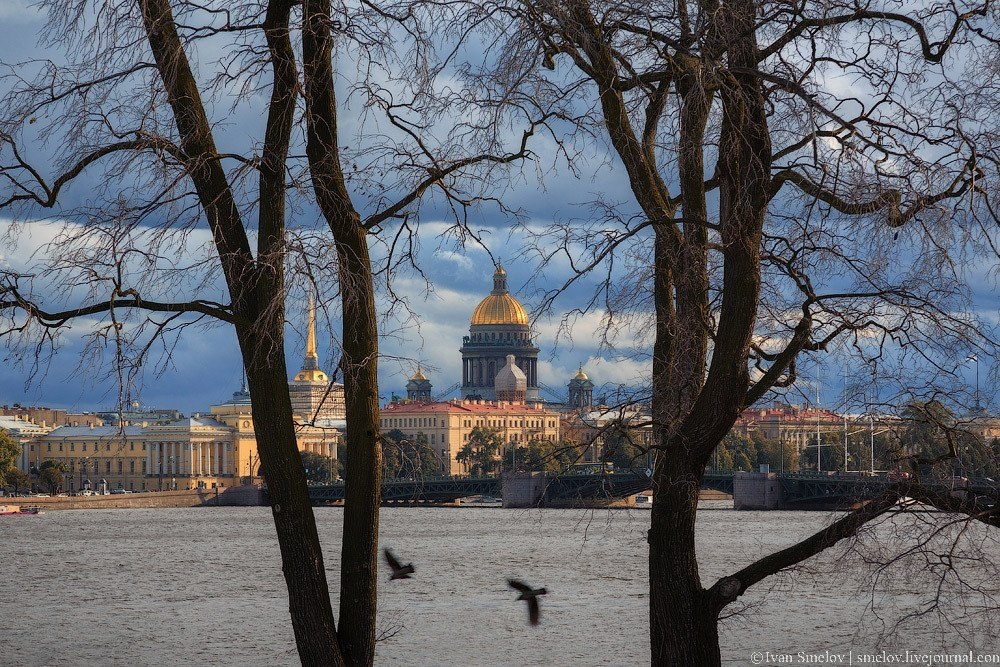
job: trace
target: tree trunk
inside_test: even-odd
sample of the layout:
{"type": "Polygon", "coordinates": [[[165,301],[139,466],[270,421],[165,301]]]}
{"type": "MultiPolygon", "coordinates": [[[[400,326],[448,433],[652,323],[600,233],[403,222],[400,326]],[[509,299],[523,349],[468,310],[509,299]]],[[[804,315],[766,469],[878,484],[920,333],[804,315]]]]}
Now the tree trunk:
{"type": "Polygon", "coordinates": [[[252,411],[262,470],[279,542],[283,571],[289,594],[289,608],[300,660],[305,665],[343,665],[337,650],[337,636],[318,534],[296,440],[283,351],[283,321],[273,321],[265,327],[259,323],[251,331],[240,326],[239,339],[246,365],[248,385],[253,398],[252,411]]]}
{"type": "Polygon", "coordinates": [[[671,457],[660,456],[656,466],[655,479],[660,480],[655,487],[650,530],[648,534],[649,550],[651,665],[658,666],[695,665],[707,667],[721,664],[716,616],[701,585],[695,549],[695,524],[700,481],[693,475],[675,474],[671,457]]]}
{"type": "MultiPolygon", "coordinates": [[[[340,665],[341,661],[320,544],[296,440],[284,361],[284,290],[282,257],[269,256],[253,257],[239,211],[222,166],[197,84],[177,31],[170,3],[166,0],[140,0],[146,34],[172,108],[188,170],[210,226],[236,314],[243,323],[236,326],[253,403],[254,426],[282,557],[282,566],[289,593],[290,612],[301,662],[312,665],[340,665]]],[[[262,236],[264,248],[281,236],[282,217],[279,210],[272,217],[263,216],[262,236]]],[[[287,145],[287,118],[284,123],[269,123],[269,157],[276,147],[282,155],[287,145]]],[[[288,11],[269,15],[269,30],[281,30],[288,11]]],[[[275,164],[270,160],[263,173],[275,173],[275,164]]]]}
{"type": "Polygon", "coordinates": [[[371,665],[374,661],[377,600],[377,556],[382,465],[377,382],[378,333],[371,266],[365,232],[359,224],[340,232],[336,236],[343,308],[343,361],[347,426],[347,470],[341,569],[339,642],[345,661],[353,665],[371,665]]]}

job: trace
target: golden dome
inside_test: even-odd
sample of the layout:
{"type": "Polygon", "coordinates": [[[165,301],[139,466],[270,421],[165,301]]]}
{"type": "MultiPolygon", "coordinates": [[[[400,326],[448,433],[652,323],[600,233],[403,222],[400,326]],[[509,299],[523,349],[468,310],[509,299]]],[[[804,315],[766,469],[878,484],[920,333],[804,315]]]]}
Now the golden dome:
{"type": "Polygon", "coordinates": [[[509,324],[528,325],[529,321],[527,311],[518,300],[509,294],[506,284],[506,273],[502,265],[498,265],[493,277],[494,283],[494,288],[491,294],[481,301],[474,311],[471,320],[471,325],[504,325],[509,324]]]}
{"type": "Polygon", "coordinates": [[[581,381],[587,381],[588,377],[583,370],[581,364],[579,369],[574,379],[581,381]]]}
{"type": "Polygon", "coordinates": [[[421,366],[418,364],[418,368],[415,374],[411,378],[411,380],[418,381],[423,381],[427,380],[426,376],[422,372],[421,366]]]}
{"type": "Polygon", "coordinates": [[[510,324],[529,325],[526,309],[513,297],[508,294],[491,294],[482,301],[474,310],[471,320],[471,325],[495,325],[510,324]]]}

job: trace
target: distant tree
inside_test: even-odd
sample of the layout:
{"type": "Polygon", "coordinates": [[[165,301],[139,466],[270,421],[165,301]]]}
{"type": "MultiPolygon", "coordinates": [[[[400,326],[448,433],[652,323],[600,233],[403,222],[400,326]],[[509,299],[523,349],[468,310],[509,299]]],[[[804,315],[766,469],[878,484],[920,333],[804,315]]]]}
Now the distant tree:
{"type": "Polygon", "coordinates": [[[10,435],[6,430],[0,428],[0,479],[3,479],[5,474],[9,471],[14,469],[16,464],[17,459],[21,456],[22,448],[10,435]]]}
{"type": "Polygon", "coordinates": [[[44,460],[39,468],[39,476],[41,483],[47,487],[53,493],[58,493],[63,485],[65,480],[64,476],[67,470],[64,462],[51,459],[44,460]]]}
{"type": "Polygon", "coordinates": [[[749,435],[755,446],[757,453],[757,464],[769,464],[771,472],[789,472],[798,469],[795,447],[777,440],[766,438],[760,431],[754,431],[749,435]]]}
{"type": "Polygon", "coordinates": [[[563,472],[580,458],[579,447],[573,443],[542,441],[533,440],[523,445],[509,446],[504,456],[503,468],[504,472],[517,471],[542,471],[555,474],[563,472]]]}
{"type": "Polygon", "coordinates": [[[967,430],[951,409],[939,401],[912,402],[900,413],[906,424],[900,435],[898,447],[894,453],[895,467],[900,466],[900,462],[913,461],[918,472],[925,471],[941,476],[961,475],[966,476],[994,476],[998,473],[996,448],[967,430]]]}
{"type": "Polygon", "coordinates": [[[456,460],[463,464],[469,474],[476,476],[494,474],[500,467],[499,455],[503,447],[503,443],[498,430],[477,426],[470,432],[469,440],[459,451],[456,456],[456,460]]]}
{"type": "Polygon", "coordinates": [[[603,443],[602,452],[602,460],[607,463],[612,463],[616,469],[646,468],[647,464],[646,456],[648,451],[641,443],[636,430],[628,425],[616,421],[603,428],[601,434],[603,443]]]}
{"type": "Polygon", "coordinates": [[[7,472],[4,478],[5,485],[13,490],[14,494],[19,494],[21,490],[30,488],[31,479],[29,475],[20,469],[14,468],[7,472]]]}
{"type": "Polygon", "coordinates": [[[386,433],[382,443],[383,453],[383,475],[388,478],[415,478],[440,475],[440,462],[429,443],[428,436],[422,432],[418,432],[413,439],[407,438],[405,434],[397,429],[386,433]]]}
{"type": "Polygon", "coordinates": [[[799,459],[799,467],[804,470],[839,471],[844,470],[844,459],[843,442],[840,434],[830,433],[821,433],[818,442],[816,434],[812,434],[802,448],[799,459]]]}
{"type": "Polygon", "coordinates": [[[301,459],[308,483],[315,484],[330,484],[336,476],[337,472],[336,462],[330,457],[321,455],[314,452],[300,452],[301,459]]]}

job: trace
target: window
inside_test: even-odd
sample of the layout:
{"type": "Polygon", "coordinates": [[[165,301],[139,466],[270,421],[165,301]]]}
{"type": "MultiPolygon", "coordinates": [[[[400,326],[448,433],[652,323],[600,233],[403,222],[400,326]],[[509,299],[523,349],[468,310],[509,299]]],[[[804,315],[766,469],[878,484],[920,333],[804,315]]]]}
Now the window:
{"type": "Polygon", "coordinates": [[[106,461],[105,466],[106,474],[110,474],[111,472],[111,461],[106,461]]]}
{"type": "Polygon", "coordinates": [[[74,451],[75,449],[75,445],[74,443],[70,443],[70,451],[74,451]]]}
{"type": "Polygon", "coordinates": [[[106,446],[106,451],[111,451],[111,447],[110,443],[107,443],[106,446]]]}
{"type": "Polygon", "coordinates": [[[118,465],[118,473],[120,476],[123,472],[123,461],[119,458],[118,465]]]}
{"type": "Polygon", "coordinates": [[[135,472],[135,460],[131,460],[130,463],[129,470],[130,474],[134,474],[135,472]]]}
{"type": "Polygon", "coordinates": [[[62,452],[63,450],[63,445],[61,442],[59,445],[59,451],[62,452]]]}
{"type": "Polygon", "coordinates": [[[147,462],[143,459],[141,466],[141,471],[144,476],[147,472],[147,462]]]}
{"type": "Polygon", "coordinates": [[[135,447],[134,446],[134,442],[132,443],[130,443],[130,451],[134,451],[135,447]]]}

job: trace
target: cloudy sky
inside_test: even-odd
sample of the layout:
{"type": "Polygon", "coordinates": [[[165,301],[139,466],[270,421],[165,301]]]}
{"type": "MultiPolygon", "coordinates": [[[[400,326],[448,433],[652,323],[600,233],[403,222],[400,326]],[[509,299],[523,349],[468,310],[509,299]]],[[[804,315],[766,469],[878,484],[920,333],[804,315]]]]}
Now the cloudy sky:
{"type": "MultiPolygon", "coordinates": [[[[566,267],[555,263],[544,276],[537,274],[534,260],[523,251],[527,240],[524,231],[511,232],[511,218],[488,205],[478,210],[480,218],[469,223],[487,249],[474,242],[460,245],[442,234],[450,225],[445,208],[432,201],[422,209],[418,238],[417,263],[428,279],[404,270],[393,280],[393,289],[406,300],[415,318],[399,312],[385,320],[380,379],[383,397],[402,392],[406,381],[420,362],[438,391],[460,381],[460,349],[474,306],[492,290],[493,260],[500,260],[507,269],[511,291],[530,309],[537,305],[541,289],[567,277],[566,267]]],[[[83,352],[95,322],[87,319],[62,331],[57,348],[38,365],[28,347],[5,348],[0,378],[0,404],[22,403],[91,411],[115,405],[118,386],[108,376],[107,353],[102,366],[83,352]]],[[[169,361],[142,373],[137,398],[149,406],[177,408],[190,414],[228,397],[241,382],[241,362],[233,331],[226,325],[186,331],[171,350],[169,361]]],[[[600,349],[596,341],[602,318],[599,311],[576,319],[571,337],[560,331],[561,317],[590,293],[591,287],[583,283],[558,300],[552,314],[536,319],[534,327],[539,348],[539,380],[560,392],[581,363],[598,385],[637,385],[648,372],[648,361],[624,338],[622,351],[600,349]]],[[[575,174],[555,170],[539,181],[533,165],[515,174],[515,184],[501,192],[504,207],[518,211],[529,230],[580,215],[579,208],[600,196],[628,202],[627,182],[604,159],[604,147],[583,144],[582,153],[591,152],[594,166],[575,174]]],[[[38,275],[36,287],[43,286],[46,275],[37,269],[66,223],[58,208],[12,227],[11,219],[0,214],[0,266],[38,275]]],[[[50,56],[58,62],[58,52],[39,46],[39,39],[46,37],[44,24],[28,2],[0,0],[0,62],[13,63],[50,56]]],[[[257,95],[231,113],[214,104],[219,144],[226,149],[243,150],[261,137],[267,98],[257,95]]],[[[290,374],[301,365],[305,300],[301,291],[291,297],[286,357],[290,374]]],[[[340,326],[334,300],[320,319],[319,341],[321,365],[328,369],[337,363],[336,336],[340,326]]],[[[62,211],[87,202],[91,192],[102,185],[98,175],[84,173],[62,197],[62,211]]],[[[190,257],[211,251],[207,230],[201,228],[183,242],[190,257]]],[[[290,227],[317,229],[317,214],[308,206],[291,215],[290,227]]],[[[29,157],[50,166],[58,141],[28,146],[29,157]]],[[[49,294],[44,301],[52,310],[86,300],[86,294],[49,294]]],[[[346,108],[342,122],[344,136],[357,129],[356,108],[346,108]]],[[[217,280],[197,296],[226,300],[217,280]]],[[[199,49],[200,61],[212,62],[211,45],[199,49]]],[[[542,155],[551,149],[541,137],[532,146],[542,155]]]]}
{"type": "MultiPolygon", "coordinates": [[[[398,310],[384,321],[380,373],[382,397],[402,392],[407,378],[420,362],[438,391],[460,381],[460,348],[474,306],[491,291],[495,258],[506,266],[510,289],[530,310],[538,305],[543,289],[564,282],[570,271],[564,262],[555,262],[539,275],[534,255],[526,250],[529,233],[554,222],[577,220],[590,214],[589,203],[598,199],[617,204],[617,212],[626,217],[636,209],[626,180],[601,143],[582,139],[573,148],[578,151],[577,171],[546,168],[542,179],[533,164],[516,171],[503,189],[490,195],[499,197],[506,209],[517,211],[524,226],[512,230],[511,217],[486,204],[469,224],[483,242],[458,245],[445,232],[450,226],[446,207],[433,200],[421,208],[417,260],[428,281],[412,270],[396,274],[391,288],[406,301],[415,319],[398,310]]],[[[597,385],[641,385],[649,370],[645,341],[626,328],[614,350],[598,345],[603,313],[598,309],[575,319],[571,337],[559,327],[564,314],[585,304],[595,285],[583,282],[559,297],[550,314],[540,314],[534,322],[541,382],[561,392],[581,363],[597,385]]],[[[78,322],[64,332],[54,353],[37,366],[29,348],[1,348],[0,403],[38,404],[77,410],[94,410],[114,405],[118,389],[95,357],[83,355],[91,322],[78,322]]],[[[241,361],[232,329],[223,325],[186,331],[169,353],[141,375],[136,398],[148,406],[176,408],[191,414],[228,397],[241,383],[241,361]]],[[[15,234],[6,234],[11,219],[0,216],[0,267],[32,273],[67,220],[58,209],[18,226],[15,234]]],[[[45,36],[43,23],[27,1],[0,0],[0,62],[9,63],[56,55],[37,45],[45,36]]],[[[260,140],[267,96],[253,95],[231,111],[226,104],[214,103],[209,110],[218,124],[217,139],[223,150],[242,151],[260,140]]],[[[286,358],[290,374],[301,365],[305,298],[301,289],[290,296],[286,358]]],[[[319,331],[321,365],[328,369],[337,363],[336,336],[340,326],[334,300],[329,300],[319,331]]],[[[989,266],[969,266],[969,282],[976,288],[976,302],[983,311],[997,313],[997,300],[989,266]]],[[[98,176],[83,174],[64,195],[64,211],[88,203],[91,193],[102,186],[98,176]]],[[[186,237],[179,258],[201,257],[212,251],[207,230],[200,228],[186,237]]],[[[356,136],[362,129],[359,107],[343,94],[342,138],[356,136]]],[[[288,226],[302,230],[323,229],[314,209],[307,203],[293,210],[288,226]]],[[[840,393],[842,372],[835,363],[820,371],[827,397],[840,393]]],[[[31,156],[44,165],[58,150],[58,140],[30,146],[31,156]]],[[[224,51],[207,42],[196,55],[202,64],[213,63],[224,51]]],[[[200,288],[199,297],[227,300],[217,279],[200,288]]],[[[84,298],[80,293],[50,294],[52,308],[84,298]]],[[[555,153],[549,140],[540,136],[531,148],[544,158],[555,153]]],[[[340,67],[350,60],[350,54],[337,54],[340,67]]],[[[807,377],[804,392],[815,392],[807,377]]],[[[511,146],[520,135],[512,129],[511,146]]],[[[974,366],[964,371],[971,380],[974,366]]],[[[385,254],[375,246],[376,259],[385,254]]]]}

